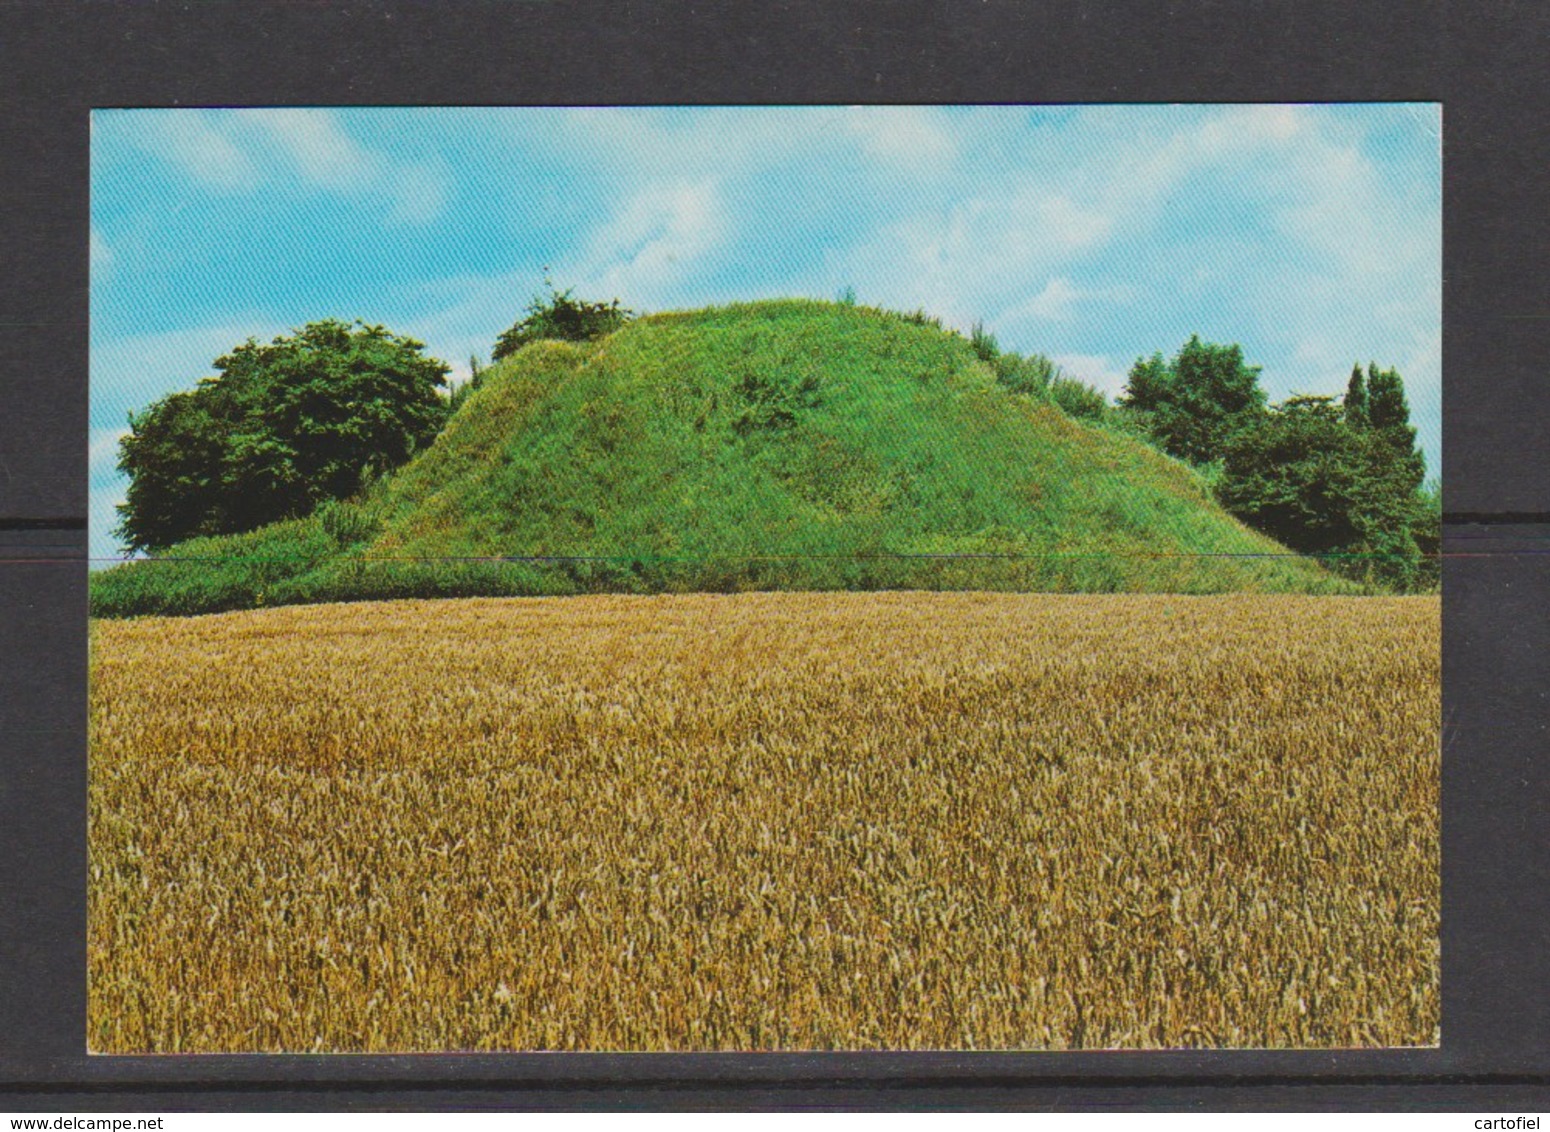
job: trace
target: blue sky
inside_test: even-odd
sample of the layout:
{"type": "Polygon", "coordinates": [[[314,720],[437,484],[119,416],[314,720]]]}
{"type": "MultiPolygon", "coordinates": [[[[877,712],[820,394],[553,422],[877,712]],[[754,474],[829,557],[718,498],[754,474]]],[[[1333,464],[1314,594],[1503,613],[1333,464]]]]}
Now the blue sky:
{"type": "Polygon", "coordinates": [[[1173,352],[1191,335],[1241,344],[1271,395],[1341,391],[1354,361],[1397,367],[1404,376],[1431,474],[1440,474],[1441,114],[1435,103],[1334,106],[847,108],[109,110],[92,115],[91,545],[94,558],[118,552],[110,533],[126,482],[113,466],[128,412],[212,373],[211,361],[251,335],[264,340],[322,317],[361,318],[419,338],[461,378],[540,289],[545,264],[560,286],[650,312],[786,294],[831,298],[850,286],[862,303],[928,311],[963,329],[981,319],[1006,348],[1044,353],[1112,395],[1137,356],[1173,352]]]}

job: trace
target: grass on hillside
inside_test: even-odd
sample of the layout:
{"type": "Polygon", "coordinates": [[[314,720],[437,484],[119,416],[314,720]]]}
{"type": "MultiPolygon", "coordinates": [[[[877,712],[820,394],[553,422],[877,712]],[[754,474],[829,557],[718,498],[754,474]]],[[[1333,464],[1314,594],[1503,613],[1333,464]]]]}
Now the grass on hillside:
{"type": "Polygon", "coordinates": [[[1437,598],[1131,597],[911,593],[711,595],[356,604],[93,624],[89,856],[89,1048],[106,1053],[262,1051],[964,1049],[1431,1045],[1438,1041],[1440,638],[1437,598]]]}
{"type": "Polygon", "coordinates": [[[1046,400],[1006,389],[967,339],[907,316],[840,304],[780,301],[646,317],[595,343],[536,342],[490,370],[432,447],[356,502],[242,535],[188,541],[158,559],[99,571],[92,579],[92,609],[97,615],[182,614],[279,604],[404,597],[780,590],[963,589],[1102,592],[1356,592],[1356,587],[1248,529],[1222,511],[1197,473],[1133,438],[1075,421],[1046,400]]]}

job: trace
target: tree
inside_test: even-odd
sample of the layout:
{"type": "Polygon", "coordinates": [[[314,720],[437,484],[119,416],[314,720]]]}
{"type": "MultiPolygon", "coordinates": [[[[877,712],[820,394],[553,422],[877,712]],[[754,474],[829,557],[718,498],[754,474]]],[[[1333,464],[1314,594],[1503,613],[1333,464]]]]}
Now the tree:
{"type": "Polygon", "coordinates": [[[1204,343],[1194,335],[1166,365],[1159,354],[1150,359],[1138,359],[1133,366],[1120,407],[1144,415],[1152,435],[1168,453],[1200,465],[1219,458],[1233,434],[1255,423],[1264,412],[1267,398],[1257,382],[1261,368],[1245,365],[1240,346],[1204,343]]]}
{"type": "Polygon", "coordinates": [[[634,312],[622,307],[617,297],[608,303],[575,299],[571,289],[559,292],[546,274],[544,282],[549,294],[536,296],[531,300],[523,318],[499,336],[491,352],[491,362],[499,361],[532,342],[545,339],[587,341],[613,332],[634,316],[634,312]]]}
{"type": "Polygon", "coordinates": [[[1409,410],[1402,380],[1395,369],[1380,370],[1373,362],[1369,367],[1368,379],[1369,392],[1368,403],[1369,425],[1376,430],[1385,430],[1407,427],[1409,422],[1409,410]]]}
{"type": "Polygon", "coordinates": [[[1368,397],[1363,372],[1358,363],[1353,368],[1343,403],[1344,419],[1348,425],[1358,428],[1368,426],[1368,397]]]}
{"type": "Polygon", "coordinates": [[[1410,423],[1410,412],[1402,378],[1395,368],[1380,370],[1374,365],[1370,365],[1368,377],[1368,414],[1370,427],[1387,441],[1411,467],[1411,472],[1418,488],[1424,479],[1424,459],[1415,446],[1416,430],[1410,423]]]}
{"type": "Polygon", "coordinates": [[[1157,352],[1149,359],[1137,359],[1130,371],[1126,388],[1121,399],[1123,405],[1138,412],[1155,413],[1173,400],[1172,385],[1173,376],[1161,353],[1157,352]]]}
{"type": "Polygon", "coordinates": [[[1381,370],[1374,364],[1370,364],[1368,372],[1368,427],[1393,450],[1399,474],[1409,481],[1411,491],[1419,491],[1425,479],[1425,463],[1423,454],[1416,447],[1416,430],[1410,423],[1409,408],[1402,378],[1394,368],[1381,370]]]}
{"type": "Polygon", "coordinates": [[[167,396],[142,413],[129,415],[130,433],[121,441],[118,468],[131,476],[125,503],[119,505],[120,523],[116,533],[129,551],[165,546],[192,535],[217,534],[222,527],[222,476],[224,455],[221,430],[198,392],[180,392],[167,396]]]}
{"type": "Polygon", "coordinates": [[[262,345],[252,338],[215,362],[219,376],[202,380],[193,391],[172,394],[130,418],[130,432],[121,443],[119,467],[132,478],[117,533],[129,550],[160,549],[195,535],[234,533],[310,512],[323,500],[345,498],[359,490],[365,477],[401,465],[436,436],[449,411],[440,391],[450,370],[442,361],[422,355],[423,344],[374,325],[324,320],[262,345]]]}
{"type": "Polygon", "coordinates": [[[1357,435],[1347,428],[1329,401],[1322,399],[1300,399],[1275,406],[1256,427],[1239,432],[1225,451],[1217,495],[1223,506],[1249,524],[1299,553],[1320,554],[1338,553],[1360,540],[1361,530],[1353,506],[1364,464],[1357,435]]]}
{"type": "Polygon", "coordinates": [[[1410,590],[1422,582],[1423,550],[1416,537],[1424,523],[1410,464],[1382,433],[1348,425],[1344,406],[1336,405],[1334,397],[1294,397],[1272,408],[1256,424],[1235,434],[1225,450],[1217,495],[1225,509],[1297,552],[1326,556],[1328,565],[1350,576],[1410,590]]]}

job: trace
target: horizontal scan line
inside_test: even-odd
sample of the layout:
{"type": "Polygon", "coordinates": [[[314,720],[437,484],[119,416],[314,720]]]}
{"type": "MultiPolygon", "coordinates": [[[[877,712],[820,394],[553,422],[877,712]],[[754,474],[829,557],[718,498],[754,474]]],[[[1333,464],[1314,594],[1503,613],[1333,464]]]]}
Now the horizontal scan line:
{"type": "MultiPolygon", "coordinates": [[[[1158,560],[1191,559],[1370,560],[1405,557],[1397,554],[1341,552],[1314,553],[1278,552],[1117,552],[969,553],[875,554],[773,554],[673,556],[638,554],[570,556],[556,555],[436,556],[389,555],[345,556],[342,561],[366,563],[391,562],[445,562],[511,564],[622,563],[636,562],[677,563],[822,560],[843,561],[1034,561],[1054,559],[1117,559],[1158,560]]],[[[105,563],[220,563],[239,562],[262,563],[283,562],[317,564],[341,560],[330,556],[192,556],[182,555],[131,559],[119,557],[93,557],[87,561],[105,563]]],[[[1454,556],[1446,552],[1422,557],[1433,558],[1454,556]]]]}

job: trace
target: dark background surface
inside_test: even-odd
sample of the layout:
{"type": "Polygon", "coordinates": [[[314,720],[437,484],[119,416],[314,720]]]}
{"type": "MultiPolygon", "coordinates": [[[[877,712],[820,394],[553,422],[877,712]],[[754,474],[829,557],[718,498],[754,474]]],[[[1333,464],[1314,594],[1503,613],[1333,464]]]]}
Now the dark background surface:
{"type": "Polygon", "coordinates": [[[0,1109],[102,1111],[212,1109],[861,1107],[1544,1110],[1550,1102],[1550,836],[1546,836],[1550,486],[1545,476],[1543,366],[1550,323],[1546,32],[1550,14],[1535,4],[1177,3],[774,3],[752,6],[620,2],[120,4],[0,1],[0,325],[0,766],[0,1109]],[[1444,103],[1444,430],[1446,439],[1443,1045],[1440,1050],[974,1054],[85,1057],[86,570],[85,566],[89,110],[94,107],[204,105],[1370,101],[1421,100],[1444,103]]]}

